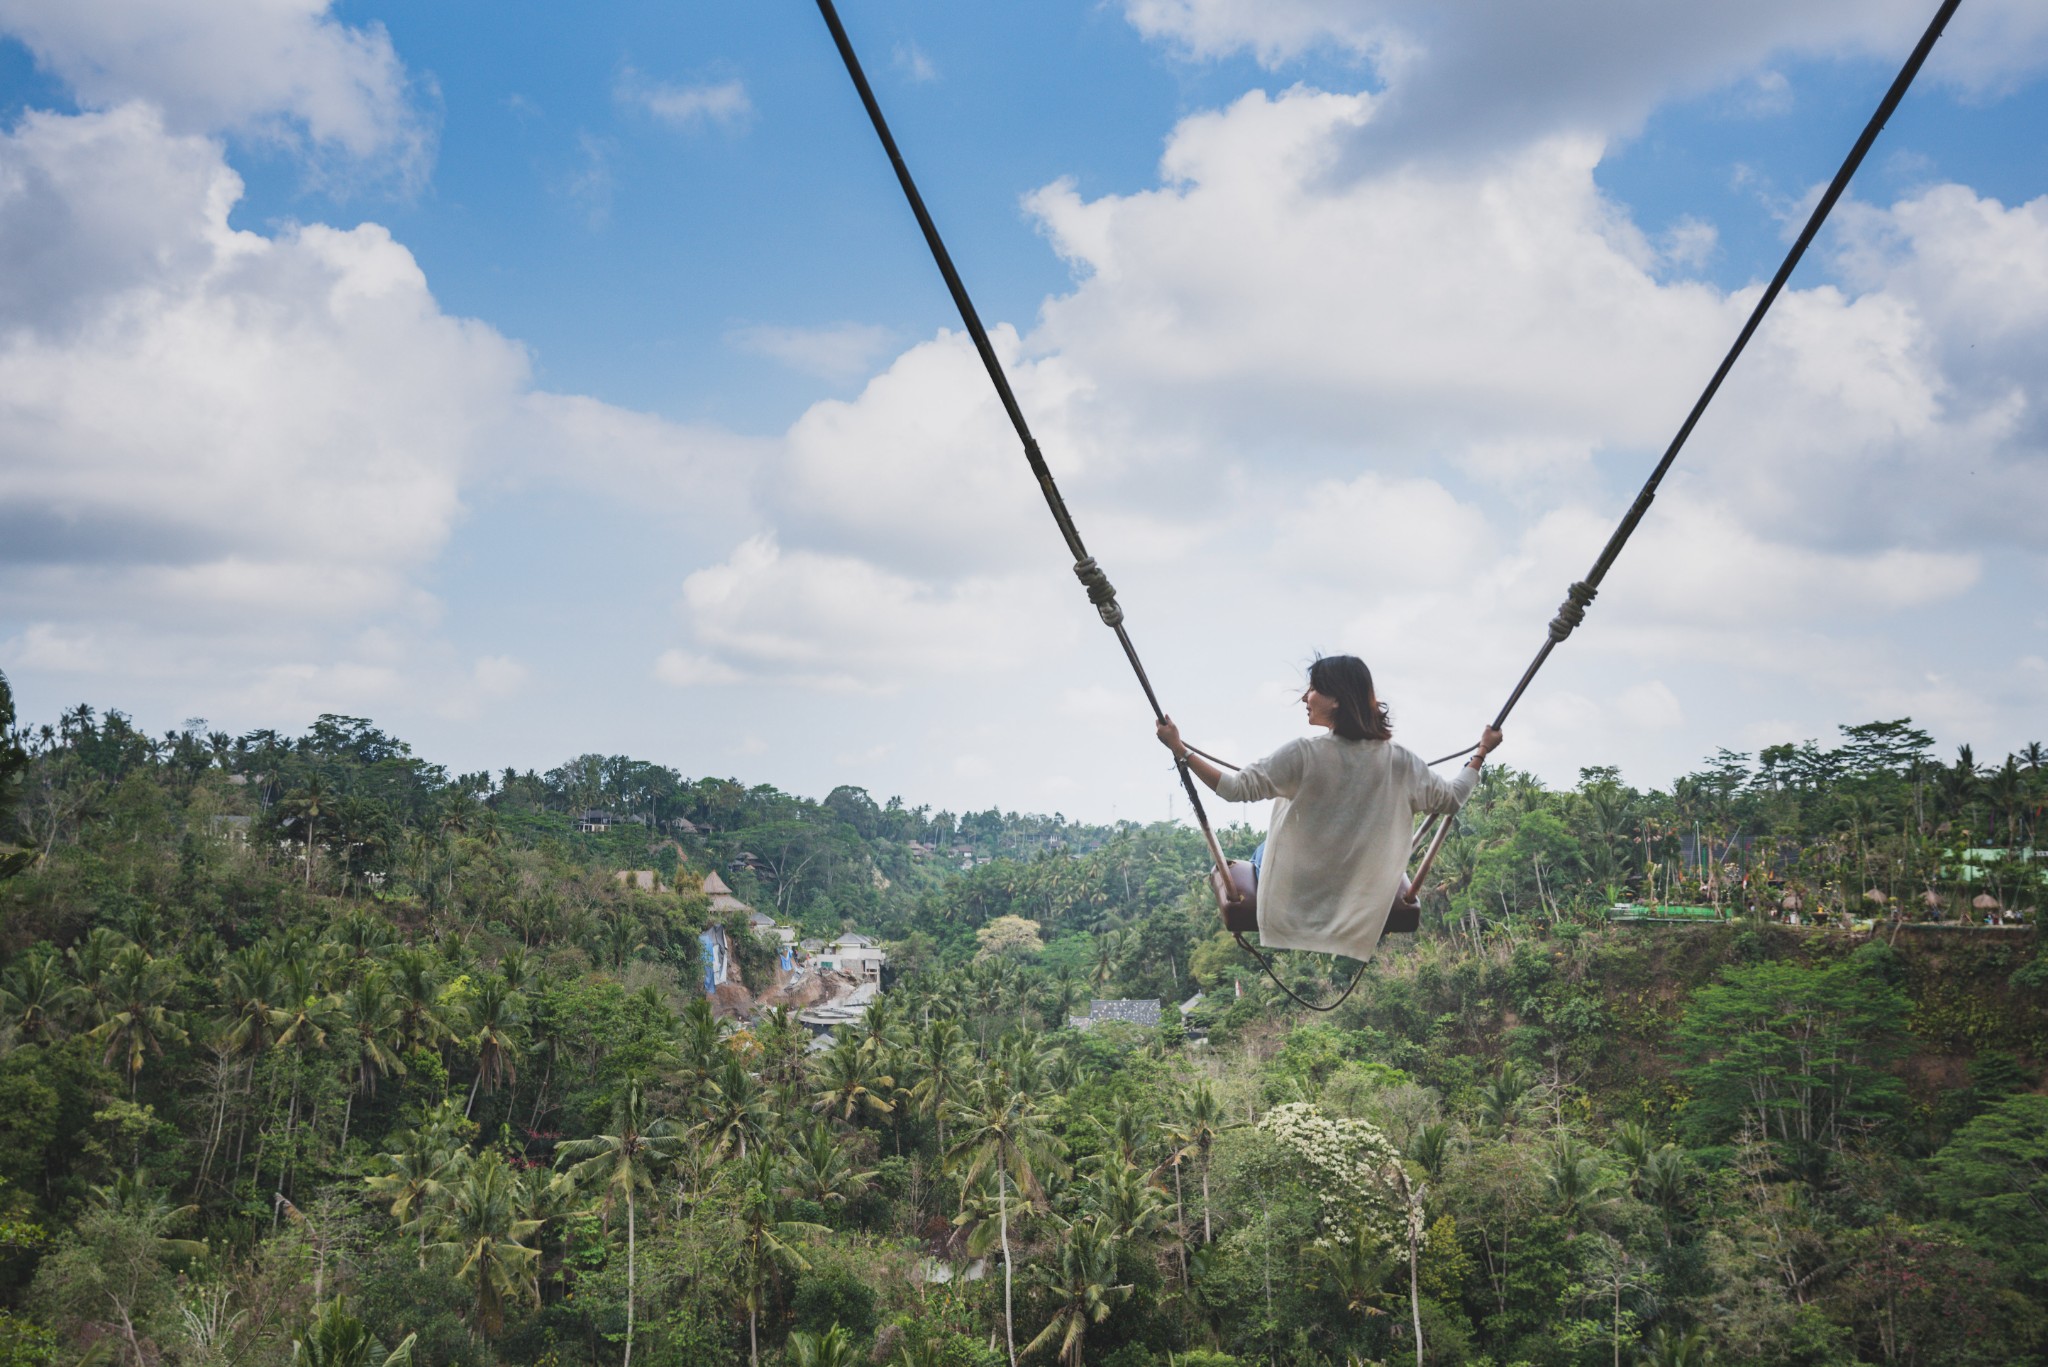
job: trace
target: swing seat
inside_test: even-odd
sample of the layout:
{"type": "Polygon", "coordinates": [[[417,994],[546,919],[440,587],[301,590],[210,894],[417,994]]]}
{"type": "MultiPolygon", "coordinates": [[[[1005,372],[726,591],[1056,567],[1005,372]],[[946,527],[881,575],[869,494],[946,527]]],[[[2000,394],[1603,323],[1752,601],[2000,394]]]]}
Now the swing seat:
{"type": "MultiPolygon", "coordinates": [[[[1248,860],[1228,860],[1226,866],[1230,877],[1227,884],[1223,874],[1211,868],[1209,878],[1221,912],[1224,929],[1233,934],[1248,934],[1258,930],[1256,870],[1248,860]]],[[[1419,931],[1420,917],[1419,899],[1404,882],[1392,905],[1382,934],[1410,934],[1419,931]]]]}
{"type": "Polygon", "coordinates": [[[1228,860],[1227,864],[1228,882],[1223,873],[1212,868],[1209,877],[1227,931],[1239,935],[1252,933],[1258,930],[1256,880],[1256,870],[1248,860],[1228,860]]]}
{"type": "Polygon", "coordinates": [[[1396,896],[1383,929],[1383,934],[1403,934],[1414,933],[1419,930],[1420,916],[1419,899],[1404,885],[1402,891],[1396,896]]]}

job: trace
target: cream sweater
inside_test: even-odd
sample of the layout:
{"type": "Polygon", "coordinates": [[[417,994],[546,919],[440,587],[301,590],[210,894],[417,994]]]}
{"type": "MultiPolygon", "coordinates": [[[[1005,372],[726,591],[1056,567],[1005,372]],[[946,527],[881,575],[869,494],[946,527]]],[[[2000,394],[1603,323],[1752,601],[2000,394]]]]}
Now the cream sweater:
{"type": "Polygon", "coordinates": [[[1455,814],[1474,788],[1480,774],[1466,765],[1448,780],[1437,777],[1419,757],[1390,741],[1351,741],[1328,732],[1297,740],[1236,773],[1223,773],[1217,792],[1234,803],[1275,799],[1258,888],[1258,915],[1262,945],[1274,948],[1327,952],[1367,961],[1376,952],[1392,903],[1405,879],[1416,813],[1455,814]]]}

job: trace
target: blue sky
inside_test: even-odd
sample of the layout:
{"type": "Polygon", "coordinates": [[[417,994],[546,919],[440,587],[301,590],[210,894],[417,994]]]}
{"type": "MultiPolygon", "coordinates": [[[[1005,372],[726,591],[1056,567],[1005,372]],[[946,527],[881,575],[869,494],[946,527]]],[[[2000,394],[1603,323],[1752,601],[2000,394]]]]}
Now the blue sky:
{"type": "MultiPolygon", "coordinates": [[[[31,720],[83,699],[148,723],[301,727],[322,709],[371,715],[455,766],[543,766],[594,749],[820,792],[842,781],[937,804],[1161,816],[1171,788],[1120,660],[1081,599],[813,7],[687,6],[137,4],[0,2],[0,249],[43,285],[0,292],[0,480],[20,534],[0,563],[0,658],[31,720]]],[[[1297,730],[1288,690],[1314,650],[1356,650],[1374,661],[1417,749],[1451,750],[1488,714],[1781,254],[1805,195],[1830,173],[1925,19],[1920,4],[1735,5],[1664,19],[1594,0],[1495,22],[1486,7],[1373,0],[1163,0],[1014,6],[848,1],[845,19],[985,319],[1007,326],[1022,390],[1096,552],[1123,585],[1134,631],[1192,736],[1251,754],[1297,730]]],[[[1722,743],[1744,749],[1908,711],[1943,738],[1995,753],[2037,738],[2048,681],[2042,609],[2043,366],[2048,354],[2048,24],[2028,4],[1970,4],[1788,298],[1589,621],[1529,701],[1509,756],[1562,784],[1594,762],[1661,784],[1722,743]]]]}

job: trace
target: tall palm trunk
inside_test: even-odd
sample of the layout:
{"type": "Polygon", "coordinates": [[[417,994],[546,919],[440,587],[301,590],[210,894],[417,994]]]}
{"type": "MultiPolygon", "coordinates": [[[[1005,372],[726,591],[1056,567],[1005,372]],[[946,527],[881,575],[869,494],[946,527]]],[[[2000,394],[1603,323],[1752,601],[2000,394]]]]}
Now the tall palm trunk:
{"type": "Polygon", "coordinates": [[[636,1234],[635,1203],[629,1189],[628,1196],[628,1266],[627,1327],[623,1367],[630,1367],[634,1333],[636,1266],[636,1234]]]}
{"type": "Polygon", "coordinates": [[[1010,1367],[1016,1367],[1017,1360],[1012,1321],[1013,1297],[1013,1269],[1008,1235],[1007,1212],[1006,1154],[998,1151],[997,1164],[999,1184],[999,1226],[1004,1268],[1004,1329],[1010,1367]]]}
{"type": "Polygon", "coordinates": [[[1205,1155],[1202,1170],[1202,1192],[1204,1212],[1204,1245],[1213,1243],[1213,1235],[1210,1200],[1209,1175],[1209,1164],[1205,1155]]]}

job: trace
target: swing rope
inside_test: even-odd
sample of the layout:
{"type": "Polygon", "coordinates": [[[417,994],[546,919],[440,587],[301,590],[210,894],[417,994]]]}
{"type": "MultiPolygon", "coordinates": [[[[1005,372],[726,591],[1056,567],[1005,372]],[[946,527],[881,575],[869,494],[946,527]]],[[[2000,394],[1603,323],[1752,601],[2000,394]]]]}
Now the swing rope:
{"type": "MultiPolygon", "coordinates": [[[[1499,730],[1552,653],[1581,624],[1605,577],[1650,508],[1662,480],[1914,80],[1962,0],[1944,0],[1858,138],[1729,349],[1586,576],[1573,584],[1548,627],[1545,639],[1491,724],[1499,730]]],[[[1087,549],[1027,421],[994,348],[897,145],[832,0],[817,0],[817,5],[969,335],[1021,443],[1028,464],[1073,560],[1073,571],[1104,624],[1112,630],[1157,720],[1166,716],[1126,627],[1114,585],[1087,549]]],[[[1229,887],[1228,862],[1219,846],[1186,759],[1175,759],[1177,773],[1223,887],[1229,887]]],[[[1338,996],[1324,1005],[1306,1001],[1283,982],[1270,960],[1235,931],[1236,941],[1291,1000],[1312,1011],[1332,1011],[1348,997],[1364,974],[1364,962],[1338,996]]],[[[1454,823],[1433,816],[1417,830],[1411,850],[1428,840],[1427,850],[1409,883],[1417,895],[1454,823]]],[[[1430,763],[1436,765],[1472,752],[1475,745],[1430,763]]]]}

